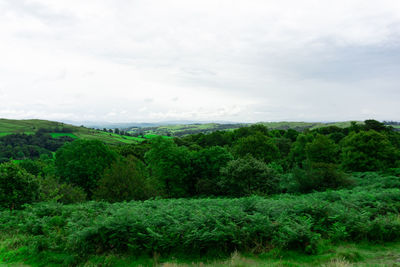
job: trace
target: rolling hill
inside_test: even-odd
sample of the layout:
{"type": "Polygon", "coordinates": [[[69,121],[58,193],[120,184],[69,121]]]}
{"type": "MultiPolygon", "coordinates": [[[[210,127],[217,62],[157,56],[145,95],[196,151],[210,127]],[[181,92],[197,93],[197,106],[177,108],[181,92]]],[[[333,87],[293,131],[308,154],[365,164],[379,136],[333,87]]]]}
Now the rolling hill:
{"type": "Polygon", "coordinates": [[[104,142],[109,144],[130,143],[136,143],[145,140],[145,138],[136,137],[128,136],[123,136],[112,133],[108,133],[101,131],[84,127],[80,127],[67,124],[60,122],[33,119],[31,120],[20,120],[0,119],[0,136],[16,133],[32,134],[42,128],[47,129],[54,129],[54,132],[50,134],[54,137],[65,136],[69,136],[73,138],[78,138],[91,140],[95,139],[100,140],[104,142]],[[63,133],[57,132],[63,128],[67,128],[68,132],[63,133]]]}
{"type": "MultiPolygon", "coordinates": [[[[270,129],[279,129],[283,130],[292,129],[299,131],[303,131],[307,129],[314,129],[322,127],[332,126],[336,126],[341,128],[348,127],[352,124],[349,120],[345,122],[329,122],[325,123],[321,122],[269,122],[247,123],[230,123],[226,124],[216,123],[203,123],[183,124],[169,125],[146,127],[135,127],[125,128],[128,132],[136,134],[153,134],[162,135],[181,136],[189,134],[208,133],[220,130],[233,130],[242,127],[249,126],[253,124],[260,124],[264,125],[270,129]]],[[[356,123],[362,123],[361,121],[356,123]]]]}
{"type": "MultiPolygon", "coordinates": [[[[73,138],[92,139],[97,139],[109,144],[130,143],[135,143],[152,138],[157,135],[168,136],[181,136],[189,134],[208,133],[220,130],[233,130],[238,128],[253,125],[250,123],[204,123],[182,124],[142,127],[137,126],[124,128],[128,133],[139,135],[144,137],[125,136],[106,132],[100,130],[53,121],[33,119],[31,120],[20,120],[0,119],[0,136],[15,133],[19,133],[32,134],[42,128],[49,129],[54,129],[54,132],[50,134],[54,137],[63,136],[69,136],[73,138]],[[61,128],[67,128],[69,131],[65,133],[58,133],[61,128]]],[[[262,122],[256,123],[265,125],[270,129],[294,129],[298,131],[303,131],[307,129],[312,129],[329,126],[346,127],[350,126],[350,121],[345,122],[334,122],[330,123],[314,122],[262,122]]]]}

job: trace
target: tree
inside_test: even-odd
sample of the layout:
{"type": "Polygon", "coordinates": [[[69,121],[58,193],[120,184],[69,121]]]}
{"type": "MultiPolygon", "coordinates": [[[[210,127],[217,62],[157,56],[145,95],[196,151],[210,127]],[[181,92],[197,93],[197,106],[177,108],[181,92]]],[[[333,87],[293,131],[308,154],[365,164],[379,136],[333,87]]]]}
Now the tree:
{"type": "Polygon", "coordinates": [[[228,162],[227,166],[221,169],[221,180],[219,183],[224,194],[235,197],[248,196],[252,194],[269,194],[276,193],[278,189],[278,175],[262,161],[258,160],[248,154],[246,157],[233,160],[228,162]]]}
{"type": "Polygon", "coordinates": [[[97,140],[78,140],[66,144],[56,152],[56,158],[55,163],[57,172],[60,177],[62,182],[72,183],[73,184],[82,187],[89,196],[91,196],[93,190],[97,187],[97,183],[106,168],[110,166],[113,161],[117,158],[117,154],[111,150],[104,144],[97,140]]]}
{"type": "Polygon", "coordinates": [[[255,159],[263,160],[266,164],[280,158],[279,150],[275,144],[272,138],[266,136],[258,132],[258,133],[240,139],[236,141],[233,147],[233,154],[239,157],[243,157],[248,154],[252,155],[255,159]]]}
{"type": "Polygon", "coordinates": [[[311,142],[312,142],[313,138],[314,137],[310,134],[300,134],[299,136],[298,134],[296,141],[292,144],[291,149],[289,155],[289,161],[291,166],[296,166],[296,165],[301,167],[303,163],[306,159],[307,158],[306,153],[306,145],[311,142]]]}
{"type": "Polygon", "coordinates": [[[190,151],[185,147],[178,147],[171,139],[165,139],[161,137],[158,137],[151,140],[151,148],[145,155],[145,159],[148,164],[148,168],[152,177],[156,180],[160,190],[164,191],[167,197],[184,197],[192,195],[195,193],[195,183],[191,174],[191,166],[190,157],[191,159],[190,151]]]}
{"type": "Polygon", "coordinates": [[[334,143],[331,139],[324,135],[318,134],[311,143],[307,143],[305,147],[305,152],[308,160],[312,162],[327,163],[335,163],[338,161],[339,151],[339,146],[334,143]]]}
{"type": "Polygon", "coordinates": [[[370,119],[371,120],[365,120],[364,123],[363,128],[368,131],[369,130],[374,130],[378,132],[382,131],[386,131],[387,129],[387,128],[384,123],[382,123],[378,121],[370,119]]]}
{"type": "Polygon", "coordinates": [[[226,166],[229,161],[233,159],[232,155],[224,148],[217,146],[207,148],[197,151],[192,154],[193,176],[196,182],[196,194],[205,195],[216,195],[220,194],[218,184],[220,177],[220,169],[226,166]]]}
{"type": "Polygon", "coordinates": [[[0,164],[0,206],[11,210],[19,208],[26,203],[31,203],[38,199],[39,191],[39,185],[35,177],[14,163],[9,162],[0,164]]]}
{"type": "Polygon", "coordinates": [[[110,167],[106,169],[102,177],[98,182],[99,186],[96,190],[94,194],[97,199],[105,200],[111,202],[117,202],[135,200],[143,200],[148,198],[149,196],[147,180],[146,167],[140,160],[132,156],[128,156],[128,158],[121,158],[114,162],[110,167]]]}
{"type": "Polygon", "coordinates": [[[342,151],[341,156],[343,169],[350,171],[376,171],[383,170],[394,167],[399,164],[399,153],[390,142],[385,134],[377,132],[373,130],[368,131],[352,132],[342,140],[342,151]]]}

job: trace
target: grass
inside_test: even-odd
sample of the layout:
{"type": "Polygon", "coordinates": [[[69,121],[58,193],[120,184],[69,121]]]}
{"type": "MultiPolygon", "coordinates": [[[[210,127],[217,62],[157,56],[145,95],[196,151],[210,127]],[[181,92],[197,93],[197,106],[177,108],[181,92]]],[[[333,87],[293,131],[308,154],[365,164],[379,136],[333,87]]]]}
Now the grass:
{"type": "Polygon", "coordinates": [[[71,137],[71,138],[75,139],[78,137],[72,133],[50,133],[51,137],[54,138],[65,137],[63,136],[71,137]]]}
{"type": "Polygon", "coordinates": [[[66,126],[70,127],[70,125],[68,125],[58,122],[43,120],[18,120],[0,119],[0,132],[4,133],[17,133],[34,132],[40,128],[44,128],[49,129],[66,126]]]}
{"type": "Polygon", "coordinates": [[[141,142],[146,139],[143,138],[117,135],[113,133],[107,133],[102,131],[90,129],[88,128],[75,126],[58,122],[42,120],[16,120],[0,119],[0,137],[5,135],[18,133],[33,134],[41,128],[50,129],[59,129],[65,127],[71,129],[73,133],[55,133],[57,132],[50,133],[52,137],[57,138],[61,136],[69,136],[75,139],[77,138],[81,139],[94,140],[99,140],[105,143],[110,144],[119,144],[124,143],[128,144],[141,142]]]}
{"type": "Polygon", "coordinates": [[[306,266],[304,267],[313,266],[343,266],[347,267],[354,266],[399,266],[400,262],[400,243],[370,244],[372,243],[346,243],[338,245],[326,244],[323,251],[316,255],[308,255],[293,251],[289,251],[271,250],[267,252],[259,254],[243,254],[236,252],[225,258],[216,259],[207,257],[197,258],[193,258],[189,255],[185,255],[165,258],[157,254],[150,256],[142,256],[138,257],[126,254],[105,254],[93,255],[84,259],[77,259],[66,253],[57,253],[50,251],[43,251],[33,254],[29,252],[34,241],[25,236],[20,234],[14,235],[4,233],[0,235],[0,266],[66,266],[70,265],[87,266],[112,266],[121,267],[125,266],[129,267],[146,266],[181,267],[193,266],[212,267],[222,266],[254,266],[258,267],[275,266],[306,266]]]}
{"type": "MultiPolygon", "coordinates": [[[[150,139],[158,137],[160,135],[154,134],[147,134],[143,136],[147,139],[150,139]]],[[[162,136],[162,137],[167,139],[172,138],[174,137],[166,136],[162,136]]]]}

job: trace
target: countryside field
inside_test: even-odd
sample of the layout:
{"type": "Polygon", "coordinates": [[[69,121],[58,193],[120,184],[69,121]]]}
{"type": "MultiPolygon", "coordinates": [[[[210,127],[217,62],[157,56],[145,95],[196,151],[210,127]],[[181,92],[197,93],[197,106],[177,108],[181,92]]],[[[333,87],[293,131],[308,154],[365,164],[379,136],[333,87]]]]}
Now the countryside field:
{"type": "MultiPolygon", "coordinates": [[[[272,130],[276,129],[281,130],[293,129],[299,131],[303,131],[307,129],[315,129],[323,127],[334,126],[342,128],[348,127],[352,124],[349,120],[348,122],[330,122],[326,123],[316,122],[271,122],[245,123],[230,124],[208,123],[203,124],[199,123],[189,124],[169,125],[152,127],[134,128],[127,128],[126,130],[131,133],[140,133],[151,134],[164,135],[181,136],[189,134],[204,133],[209,133],[220,130],[225,131],[231,131],[238,128],[255,124],[260,124],[265,126],[272,130]]],[[[358,124],[362,124],[362,122],[357,122],[358,124]]]]}
{"type": "Polygon", "coordinates": [[[53,129],[60,129],[64,127],[72,130],[72,133],[58,133],[54,132],[50,134],[54,137],[67,136],[74,138],[93,140],[99,140],[110,144],[114,144],[127,143],[127,144],[139,142],[144,140],[143,138],[139,138],[119,135],[112,133],[106,133],[98,130],[90,129],[83,127],[79,127],[71,125],[58,122],[42,120],[14,120],[0,119],[0,136],[3,136],[15,133],[33,134],[34,133],[41,128],[50,130],[53,129]]]}

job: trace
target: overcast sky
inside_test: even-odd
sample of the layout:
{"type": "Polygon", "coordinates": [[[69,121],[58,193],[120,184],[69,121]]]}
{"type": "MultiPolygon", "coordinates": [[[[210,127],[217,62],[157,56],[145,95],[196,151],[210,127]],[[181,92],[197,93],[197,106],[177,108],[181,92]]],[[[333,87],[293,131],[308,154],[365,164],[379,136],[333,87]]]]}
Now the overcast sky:
{"type": "Polygon", "coordinates": [[[326,121],[359,120],[373,118],[380,120],[400,120],[400,0],[241,0],[156,0],[0,0],[0,117],[17,119],[34,118],[57,120],[125,122],[151,122],[173,120],[219,120],[243,122],[270,121],[326,121]]]}

